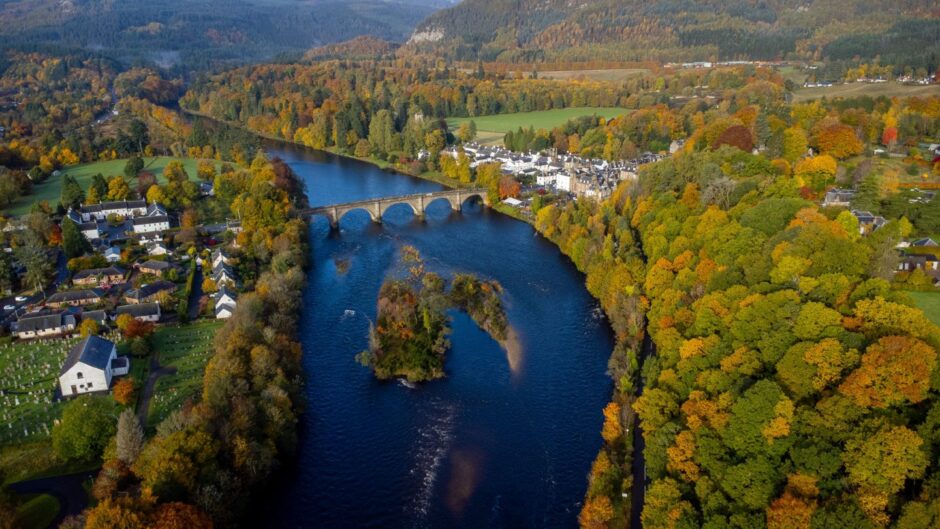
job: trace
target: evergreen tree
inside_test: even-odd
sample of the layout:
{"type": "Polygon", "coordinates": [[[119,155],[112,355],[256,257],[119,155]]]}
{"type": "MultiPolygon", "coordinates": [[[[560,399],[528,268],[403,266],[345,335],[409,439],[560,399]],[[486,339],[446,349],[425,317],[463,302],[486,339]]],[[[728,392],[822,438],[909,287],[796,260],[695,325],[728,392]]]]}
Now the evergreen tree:
{"type": "Polygon", "coordinates": [[[77,257],[79,257],[92,250],[88,241],[80,231],[79,227],[70,218],[64,218],[62,224],[63,250],[67,258],[71,259],[77,257]]]}
{"type": "Polygon", "coordinates": [[[60,204],[65,208],[78,208],[82,203],[85,196],[84,192],[74,177],[70,175],[66,175],[63,179],[63,184],[60,199],[60,204]]]}
{"type": "Polygon", "coordinates": [[[138,174],[144,167],[144,161],[138,156],[134,156],[128,160],[124,168],[124,174],[127,178],[131,179],[136,178],[138,174]]]}

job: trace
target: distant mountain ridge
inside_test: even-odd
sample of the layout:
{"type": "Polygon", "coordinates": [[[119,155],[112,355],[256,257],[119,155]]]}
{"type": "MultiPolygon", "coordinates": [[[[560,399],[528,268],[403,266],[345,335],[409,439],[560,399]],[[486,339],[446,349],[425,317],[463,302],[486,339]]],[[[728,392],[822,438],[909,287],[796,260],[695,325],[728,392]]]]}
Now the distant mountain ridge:
{"type": "Polygon", "coordinates": [[[418,26],[408,42],[412,51],[432,51],[461,59],[520,61],[557,60],[651,60],[772,59],[790,56],[810,59],[866,57],[898,58],[935,63],[940,52],[940,4],[932,0],[504,0],[466,0],[459,5],[436,12],[418,26]]]}
{"type": "Polygon", "coordinates": [[[164,64],[238,62],[271,58],[283,53],[297,52],[366,35],[400,43],[407,39],[415,25],[437,9],[451,5],[449,0],[130,0],[0,0],[0,44],[22,48],[49,47],[98,51],[128,63],[141,59],[164,64]]]}

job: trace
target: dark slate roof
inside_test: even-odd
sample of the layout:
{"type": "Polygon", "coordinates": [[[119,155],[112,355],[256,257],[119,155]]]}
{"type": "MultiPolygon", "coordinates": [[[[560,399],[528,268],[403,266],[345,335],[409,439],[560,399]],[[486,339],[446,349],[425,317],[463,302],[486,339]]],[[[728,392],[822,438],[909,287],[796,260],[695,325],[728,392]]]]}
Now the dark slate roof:
{"type": "Polygon", "coordinates": [[[106,267],[108,268],[91,269],[80,271],[73,276],[73,280],[78,280],[92,277],[118,275],[122,275],[125,273],[122,269],[115,267],[106,267]]]}
{"type": "Polygon", "coordinates": [[[167,270],[173,267],[171,263],[164,261],[153,260],[149,260],[140,264],[140,268],[144,268],[163,271],[163,270],[167,270]]]}
{"type": "Polygon", "coordinates": [[[121,357],[116,357],[111,361],[111,365],[112,371],[117,370],[115,369],[129,368],[129,359],[125,356],[119,356],[121,357]]]}
{"type": "Polygon", "coordinates": [[[98,204],[83,205],[81,209],[83,212],[88,213],[114,210],[121,209],[131,209],[146,208],[147,204],[145,200],[136,200],[132,201],[119,201],[105,202],[98,204]]]}
{"type": "Polygon", "coordinates": [[[114,343],[108,340],[99,337],[95,335],[90,335],[79,342],[71,349],[65,362],[60,372],[60,376],[65,373],[76,364],[80,362],[102,370],[106,369],[110,360],[111,351],[114,347],[114,343]]]}
{"type": "Polygon", "coordinates": [[[75,324],[74,316],[65,312],[55,312],[57,313],[46,314],[35,316],[27,316],[19,319],[14,325],[14,332],[36,331],[50,329],[60,327],[69,324],[75,324]]]}
{"type": "Polygon", "coordinates": [[[119,316],[125,314],[127,314],[133,317],[140,317],[156,315],[160,312],[159,304],[155,303],[145,303],[141,304],[118,306],[115,312],[115,316],[119,316]]]}
{"type": "Polygon", "coordinates": [[[178,287],[176,284],[168,281],[156,281],[156,282],[143,286],[139,289],[134,289],[127,292],[126,297],[133,299],[138,299],[138,300],[147,298],[161,291],[168,290],[174,290],[178,287]]]}
{"type": "Polygon", "coordinates": [[[165,215],[155,215],[153,216],[148,216],[138,217],[134,218],[132,222],[134,226],[143,225],[147,225],[161,223],[165,222],[169,224],[169,217],[165,215]]]}
{"type": "Polygon", "coordinates": [[[937,243],[930,238],[924,238],[913,241],[910,246],[926,247],[931,246],[937,246],[937,243]]]}
{"type": "Polygon", "coordinates": [[[93,311],[86,311],[82,312],[81,316],[82,320],[90,319],[102,324],[106,323],[108,318],[107,313],[103,310],[95,310],[93,311]]]}
{"type": "Polygon", "coordinates": [[[100,289],[90,289],[88,290],[83,290],[59,292],[51,296],[47,299],[47,303],[66,303],[92,299],[100,299],[103,295],[100,289]]]}

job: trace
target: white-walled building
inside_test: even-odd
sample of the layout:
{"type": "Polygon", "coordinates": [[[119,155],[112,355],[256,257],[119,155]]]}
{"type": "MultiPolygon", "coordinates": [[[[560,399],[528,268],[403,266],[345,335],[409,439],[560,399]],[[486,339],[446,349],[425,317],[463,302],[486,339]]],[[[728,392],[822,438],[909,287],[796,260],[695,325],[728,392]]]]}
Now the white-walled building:
{"type": "Polygon", "coordinates": [[[125,358],[117,358],[115,343],[94,335],[90,335],[76,344],[71,350],[60,372],[59,384],[63,398],[88,393],[109,390],[113,377],[125,374],[129,371],[129,360],[125,358]]]}

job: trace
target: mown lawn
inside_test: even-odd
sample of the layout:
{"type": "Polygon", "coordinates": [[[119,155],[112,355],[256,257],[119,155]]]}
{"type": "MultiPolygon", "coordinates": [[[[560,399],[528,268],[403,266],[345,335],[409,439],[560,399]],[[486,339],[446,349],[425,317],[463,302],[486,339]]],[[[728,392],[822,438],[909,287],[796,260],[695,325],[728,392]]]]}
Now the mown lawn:
{"type": "Polygon", "coordinates": [[[188,399],[199,394],[202,388],[203,377],[206,365],[213,352],[213,341],[216,331],[223,325],[222,321],[210,320],[181,326],[163,327],[157,330],[153,337],[154,351],[159,355],[160,365],[177,367],[177,374],[162,377],[157,381],[153,398],[149,406],[148,426],[156,426],[172,412],[181,408],[188,399]]]}
{"type": "Polygon", "coordinates": [[[448,120],[448,126],[455,131],[462,123],[471,121],[475,122],[478,132],[478,140],[484,143],[500,142],[504,133],[520,128],[551,129],[575,118],[594,115],[609,119],[631,112],[624,108],[582,107],[573,107],[563,109],[482,116],[470,118],[452,118],[448,120]]]}
{"type": "Polygon", "coordinates": [[[820,88],[800,88],[793,93],[794,102],[800,102],[825,97],[830,99],[838,97],[856,97],[863,96],[876,97],[880,96],[895,97],[904,97],[940,95],[940,86],[934,85],[905,85],[892,81],[883,83],[850,83],[820,88]]]}
{"type": "Polygon", "coordinates": [[[931,321],[940,326],[940,292],[908,292],[917,305],[931,321]]]}
{"type": "MultiPolygon", "coordinates": [[[[85,164],[65,168],[58,176],[51,176],[45,181],[34,187],[31,194],[22,197],[2,212],[7,215],[16,216],[28,213],[33,204],[46,200],[52,207],[59,202],[64,175],[70,175],[75,177],[83,189],[87,190],[93,176],[99,173],[106,178],[117,175],[122,175],[128,159],[118,159],[85,164]]],[[[152,172],[157,176],[160,183],[165,182],[162,176],[163,170],[170,161],[177,160],[182,161],[191,180],[197,179],[197,160],[190,158],[160,157],[144,158],[145,170],[152,172]]],[[[132,187],[137,183],[131,182],[132,187]]]]}
{"type": "Polygon", "coordinates": [[[17,513],[16,518],[18,526],[24,529],[46,529],[55,519],[61,507],[59,501],[54,497],[48,494],[37,494],[35,495],[30,495],[24,498],[25,502],[17,508],[17,513]]]}

